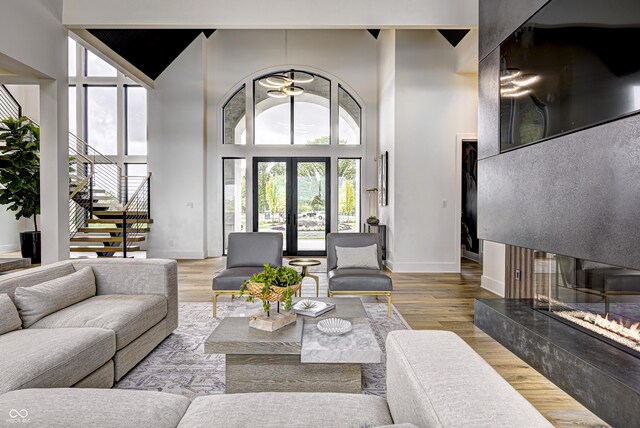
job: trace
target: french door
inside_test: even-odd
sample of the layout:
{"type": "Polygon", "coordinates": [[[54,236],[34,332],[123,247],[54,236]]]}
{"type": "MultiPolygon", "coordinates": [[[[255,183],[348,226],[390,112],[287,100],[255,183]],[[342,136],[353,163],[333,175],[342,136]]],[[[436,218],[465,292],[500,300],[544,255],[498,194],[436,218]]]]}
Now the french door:
{"type": "Polygon", "coordinates": [[[270,157],[268,158],[253,158],[253,230],[261,232],[278,232],[283,234],[284,248],[284,255],[326,255],[326,235],[330,229],[330,158],[270,157]]]}

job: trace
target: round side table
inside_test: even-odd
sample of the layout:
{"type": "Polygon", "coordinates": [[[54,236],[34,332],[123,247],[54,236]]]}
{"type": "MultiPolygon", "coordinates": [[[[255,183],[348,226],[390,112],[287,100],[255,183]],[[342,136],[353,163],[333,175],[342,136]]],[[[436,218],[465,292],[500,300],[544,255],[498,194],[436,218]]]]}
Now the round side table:
{"type": "MultiPolygon", "coordinates": [[[[308,272],[308,268],[312,266],[317,266],[321,264],[321,260],[311,259],[294,259],[289,261],[289,265],[292,266],[302,267],[302,278],[309,277],[315,280],[316,284],[316,297],[319,297],[319,277],[308,272]]],[[[302,296],[302,287],[300,290],[300,296],[302,296]]]]}

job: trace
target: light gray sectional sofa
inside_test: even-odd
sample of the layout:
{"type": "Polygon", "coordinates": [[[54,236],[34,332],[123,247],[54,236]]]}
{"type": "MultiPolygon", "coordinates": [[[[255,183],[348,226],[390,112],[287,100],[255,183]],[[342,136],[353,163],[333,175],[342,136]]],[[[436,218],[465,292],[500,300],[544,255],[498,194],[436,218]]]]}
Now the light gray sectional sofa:
{"type": "MultiPolygon", "coordinates": [[[[0,277],[0,393],[27,388],[53,388],[62,387],[109,388],[139,362],[178,326],[177,265],[175,261],[164,260],[116,259],[82,259],[62,262],[6,275],[0,277]]],[[[0,419],[1,424],[6,413],[0,419]]]]}
{"type": "Polygon", "coordinates": [[[272,428],[289,427],[379,427],[393,425],[400,427],[494,427],[525,428],[550,427],[549,422],[462,340],[455,333],[439,331],[397,331],[389,334],[386,344],[387,354],[387,398],[357,394],[315,393],[266,393],[210,395],[197,398],[191,402],[185,397],[163,393],[122,390],[74,389],[29,389],[12,391],[0,396],[0,415],[8,415],[13,408],[15,419],[21,419],[20,410],[31,427],[133,427],[176,428],[223,427],[227,428],[254,427],[272,428]]]}

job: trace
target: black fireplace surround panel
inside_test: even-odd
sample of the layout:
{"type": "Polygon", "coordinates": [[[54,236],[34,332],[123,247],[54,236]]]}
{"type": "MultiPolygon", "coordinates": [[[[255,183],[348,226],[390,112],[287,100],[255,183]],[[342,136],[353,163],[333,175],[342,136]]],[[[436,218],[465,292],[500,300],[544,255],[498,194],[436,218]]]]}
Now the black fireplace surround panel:
{"type": "Polygon", "coordinates": [[[551,0],[500,45],[500,130],[501,152],[636,113],[640,110],[640,56],[626,53],[635,51],[640,37],[640,3],[636,0],[618,0],[607,2],[600,0],[551,0]]]}
{"type": "Polygon", "coordinates": [[[495,339],[542,374],[571,395],[605,421],[615,427],[637,427],[640,416],[640,359],[532,309],[533,300],[475,299],[474,321],[476,326],[495,339]]]}

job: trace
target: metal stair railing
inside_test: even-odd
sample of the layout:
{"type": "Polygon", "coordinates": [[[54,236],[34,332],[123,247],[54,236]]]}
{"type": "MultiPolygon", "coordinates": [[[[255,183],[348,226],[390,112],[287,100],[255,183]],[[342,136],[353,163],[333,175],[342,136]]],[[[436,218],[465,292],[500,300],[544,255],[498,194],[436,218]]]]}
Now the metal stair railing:
{"type": "Polygon", "coordinates": [[[122,219],[123,229],[122,237],[123,257],[127,258],[127,251],[131,248],[138,237],[143,233],[138,230],[143,227],[147,227],[147,223],[136,223],[137,220],[146,220],[151,218],[151,189],[150,180],[152,175],[150,171],[129,199],[123,211],[122,219]]]}
{"type": "Polygon", "coordinates": [[[0,85],[0,120],[6,119],[10,117],[17,119],[22,116],[22,107],[4,85],[0,85]]]}
{"type": "Polygon", "coordinates": [[[76,195],[82,192],[87,192],[90,200],[92,193],[89,188],[92,180],[93,174],[91,174],[77,185],[70,195],[69,200],[69,227],[70,239],[74,238],[80,228],[86,224],[88,210],[75,200],[76,195]]]}

